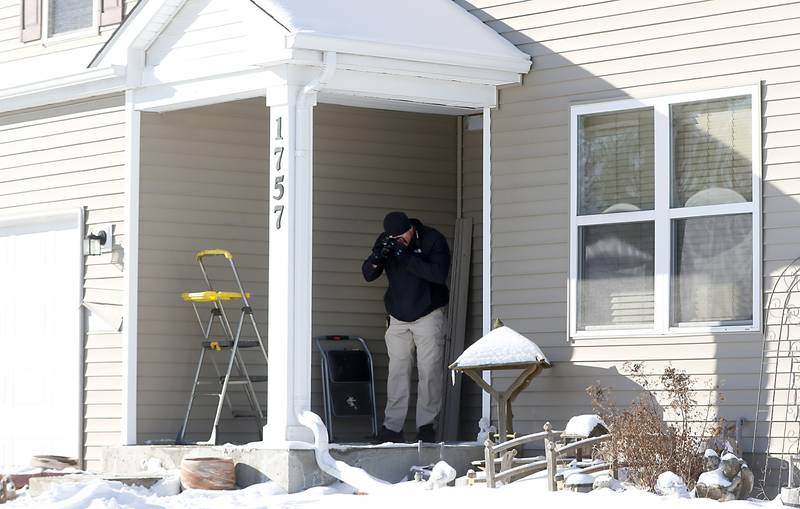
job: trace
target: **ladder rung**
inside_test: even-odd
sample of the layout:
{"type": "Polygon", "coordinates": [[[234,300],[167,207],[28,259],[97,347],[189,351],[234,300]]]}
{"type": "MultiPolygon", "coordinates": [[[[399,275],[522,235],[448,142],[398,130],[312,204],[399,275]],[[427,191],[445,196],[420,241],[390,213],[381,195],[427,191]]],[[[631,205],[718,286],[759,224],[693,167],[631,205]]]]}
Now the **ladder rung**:
{"type": "MultiPolygon", "coordinates": [[[[259,383],[268,381],[266,376],[250,376],[249,378],[251,383],[259,383]]],[[[245,377],[231,376],[228,383],[235,383],[237,384],[246,383],[245,377]]],[[[219,383],[222,383],[224,380],[224,376],[220,376],[219,383]]]]}
{"type": "MultiPolygon", "coordinates": [[[[209,340],[207,341],[203,341],[202,344],[203,348],[207,348],[215,350],[217,349],[211,345],[213,344],[217,345],[221,349],[225,349],[232,348],[233,344],[233,340],[223,340],[213,341],[209,340]]],[[[238,348],[243,349],[259,347],[259,342],[256,340],[243,340],[239,340],[238,348]]]]}
{"type": "MultiPolygon", "coordinates": [[[[224,383],[224,376],[220,376],[219,378],[212,378],[198,379],[197,384],[200,385],[218,385],[224,383]]],[[[238,376],[231,376],[229,380],[229,384],[244,384],[248,382],[244,377],[238,376]]],[[[250,376],[250,383],[262,383],[267,381],[267,376],[250,376]]]]}
{"type": "MultiPolygon", "coordinates": [[[[240,292],[224,291],[204,291],[200,292],[186,292],[181,294],[182,300],[189,302],[212,302],[222,300],[235,300],[242,299],[242,295],[240,292]]],[[[245,296],[250,299],[250,293],[246,291],[245,296]]]]}

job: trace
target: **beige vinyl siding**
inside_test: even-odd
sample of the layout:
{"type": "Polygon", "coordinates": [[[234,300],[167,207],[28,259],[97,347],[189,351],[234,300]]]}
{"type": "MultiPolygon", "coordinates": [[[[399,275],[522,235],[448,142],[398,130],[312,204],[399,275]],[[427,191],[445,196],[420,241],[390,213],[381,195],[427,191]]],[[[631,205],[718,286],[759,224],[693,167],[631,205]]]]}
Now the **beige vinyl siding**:
{"type": "MultiPolygon", "coordinates": [[[[112,25],[100,28],[99,34],[76,38],[67,38],[51,43],[46,46],[40,40],[23,43],[20,39],[21,11],[22,0],[0,0],[0,63],[49,54],[53,54],[66,51],[93,46],[99,51],[102,45],[119,25],[112,25]]],[[[126,16],[133,8],[138,0],[125,0],[125,12],[126,16]]],[[[41,0],[45,2],[49,0],[41,0]]]]}
{"type": "MultiPolygon", "coordinates": [[[[346,334],[364,336],[374,357],[378,414],[381,422],[385,403],[388,359],[384,340],[385,324],[383,296],[386,286],[385,276],[371,283],[364,282],[360,268],[382,228],[382,219],[388,211],[401,210],[442,232],[447,237],[451,250],[456,208],[456,121],[454,117],[321,105],[315,109],[314,145],[314,245],[313,331],[315,335],[346,334]]],[[[312,410],[322,412],[319,359],[315,352],[312,373],[313,387],[312,410]]],[[[341,419],[338,429],[344,437],[363,438],[367,429],[341,419]]],[[[412,399],[405,428],[408,437],[415,437],[414,404],[412,399]]],[[[412,383],[412,395],[417,392],[412,383]]]]}
{"type": "MultiPolygon", "coordinates": [[[[139,299],[137,439],[140,444],[155,440],[174,439],[183,419],[200,350],[201,334],[190,304],[181,301],[181,292],[205,290],[205,286],[194,254],[201,249],[224,248],[233,253],[245,287],[252,295],[251,300],[262,334],[266,334],[267,273],[267,223],[268,111],[262,98],[165,113],[143,113],[141,131],[139,299]]],[[[208,440],[216,404],[215,398],[201,397],[196,402],[187,436],[188,440],[208,440]]],[[[258,439],[252,419],[222,421],[219,438],[223,442],[245,443],[258,439]]],[[[211,277],[218,281],[218,289],[235,290],[232,274],[224,258],[207,259],[211,277]]],[[[244,353],[251,374],[265,374],[265,368],[252,349],[244,353]]],[[[232,386],[230,392],[234,404],[248,408],[240,388],[232,386]]],[[[258,384],[260,402],[265,403],[265,384],[258,384]]],[[[225,306],[238,321],[237,304],[225,306]]],[[[228,357],[220,352],[215,358],[223,365],[228,357]]],[[[221,330],[217,325],[215,338],[219,338],[221,330]]]]}
{"type": "MultiPolygon", "coordinates": [[[[86,226],[109,222],[114,224],[116,252],[121,254],[127,245],[127,229],[124,223],[124,111],[122,96],[117,96],[56,105],[0,115],[0,215],[26,215],[47,211],[86,207],[86,226]]],[[[88,320],[84,357],[84,419],[83,438],[86,467],[90,469],[100,467],[102,446],[120,444],[120,419],[122,412],[122,333],[90,329],[88,320]]],[[[111,254],[85,257],[84,297],[86,301],[122,307],[123,273],[121,264],[113,262],[111,254]]]]}
{"type": "MultiPolygon", "coordinates": [[[[537,341],[555,365],[521,396],[514,414],[518,432],[539,431],[547,419],[561,427],[569,416],[590,410],[583,388],[597,380],[618,390],[622,401],[636,394],[634,384],[618,373],[624,361],[644,360],[654,372],[669,364],[720,385],[725,398],[720,411],[726,419],[746,418],[744,448],[751,447],[761,351],[761,334],[726,334],[673,337],[566,340],[569,215],[569,106],[612,99],[651,97],[760,83],[763,97],[763,291],[769,291],[777,273],[800,252],[800,244],[795,239],[800,227],[797,174],[800,164],[800,22],[800,3],[771,0],[755,3],[743,0],[673,1],[643,2],[570,0],[557,5],[533,1],[459,0],[466,8],[534,58],[534,66],[521,87],[501,90],[499,109],[493,114],[493,315],[537,341]]],[[[763,451],[767,443],[760,437],[756,449],[763,451]]],[[[508,383],[508,377],[495,376],[498,384],[508,383]]]]}

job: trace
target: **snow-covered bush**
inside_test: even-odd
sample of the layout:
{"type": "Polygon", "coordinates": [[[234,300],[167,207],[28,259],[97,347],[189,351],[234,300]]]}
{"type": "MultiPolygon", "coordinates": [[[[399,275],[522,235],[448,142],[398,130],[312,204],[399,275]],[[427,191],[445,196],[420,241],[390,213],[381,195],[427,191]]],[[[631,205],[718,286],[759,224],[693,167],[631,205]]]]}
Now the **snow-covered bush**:
{"type": "Polygon", "coordinates": [[[708,395],[707,401],[701,405],[696,399],[700,391],[694,378],[684,372],[668,366],[662,374],[654,376],[646,373],[643,363],[626,364],[626,371],[644,390],[627,408],[621,409],[615,403],[608,388],[595,384],[586,389],[595,410],[609,427],[611,438],[600,446],[600,455],[605,459],[627,469],[629,480],[643,489],[655,490],[658,476],[666,471],[672,471],[686,481],[690,490],[703,470],[703,453],[707,438],[717,426],[715,418],[711,415],[717,393],[715,387],[702,388],[708,395]]]}

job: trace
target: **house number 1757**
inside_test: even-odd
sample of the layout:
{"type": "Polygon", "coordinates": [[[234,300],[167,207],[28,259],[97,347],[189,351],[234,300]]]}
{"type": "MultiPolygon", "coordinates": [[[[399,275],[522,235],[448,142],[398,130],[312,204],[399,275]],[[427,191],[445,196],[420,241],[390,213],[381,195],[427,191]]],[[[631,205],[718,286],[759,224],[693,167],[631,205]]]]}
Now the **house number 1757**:
{"type": "MultiPolygon", "coordinates": [[[[273,188],[275,192],[272,197],[276,202],[280,202],[284,198],[285,192],[284,183],[285,175],[277,174],[274,179],[274,183],[273,188]]],[[[282,159],[285,147],[276,145],[273,151],[276,174],[282,170],[282,159]]],[[[276,229],[281,229],[281,222],[284,210],[284,205],[279,203],[275,205],[273,211],[276,216],[276,229]]],[[[282,117],[275,118],[276,126],[276,130],[275,141],[283,141],[282,132],[282,117]]]]}

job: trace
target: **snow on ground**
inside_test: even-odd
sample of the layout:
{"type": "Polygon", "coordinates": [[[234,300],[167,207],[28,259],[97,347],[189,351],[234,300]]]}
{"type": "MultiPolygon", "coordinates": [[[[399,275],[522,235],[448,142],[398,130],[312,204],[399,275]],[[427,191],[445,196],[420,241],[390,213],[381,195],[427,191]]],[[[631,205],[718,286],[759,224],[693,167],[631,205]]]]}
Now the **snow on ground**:
{"type": "MultiPolygon", "coordinates": [[[[604,488],[587,494],[568,492],[546,492],[542,478],[516,482],[493,490],[481,485],[466,487],[450,487],[434,490],[426,489],[427,483],[408,482],[395,484],[375,495],[355,495],[352,488],[344,484],[315,488],[289,496],[273,483],[269,482],[234,491],[187,490],[179,495],[159,496],[159,489],[150,490],[136,487],[128,487],[114,481],[96,481],[82,486],[70,485],[56,486],[47,493],[35,498],[25,496],[5,506],[9,509],[37,508],[48,509],[233,509],[326,507],[332,509],[415,509],[436,508],[483,509],[495,507],[520,507],[617,509],[719,509],[719,502],[705,499],[695,499],[673,496],[662,496],[631,489],[619,493],[604,488]]],[[[771,502],[752,501],[733,501],[725,503],[725,509],[777,509],[782,506],[777,499],[771,502]]],[[[165,493],[170,491],[163,486],[160,491],[165,493]]]]}

